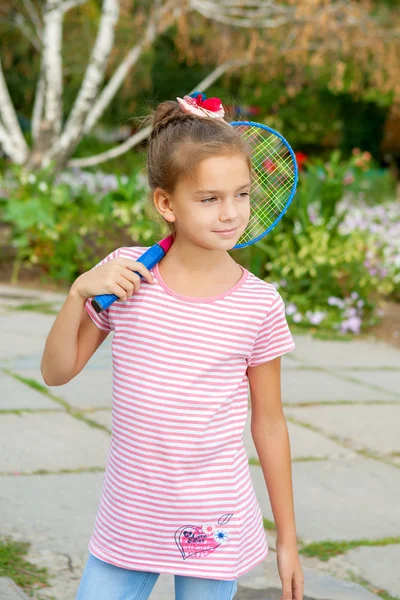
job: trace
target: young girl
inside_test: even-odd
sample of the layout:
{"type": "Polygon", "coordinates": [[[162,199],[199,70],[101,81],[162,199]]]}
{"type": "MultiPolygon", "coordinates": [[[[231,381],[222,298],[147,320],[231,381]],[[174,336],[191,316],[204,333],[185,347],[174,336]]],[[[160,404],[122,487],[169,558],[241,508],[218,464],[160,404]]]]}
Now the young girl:
{"type": "Polygon", "coordinates": [[[110,332],[114,331],[112,346],[113,372],[112,435],[102,494],[93,534],[89,543],[89,555],[77,596],[78,600],[147,600],[160,573],[174,574],[176,600],[231,600],[237,591],[237,579],[265,559],[268,551],[262,516],[252,483],[242,436],[248,413],[248,390],[251,394],[251,430],[266,482],[277,529],[277,562],[282,585],[282,600],[303,600],[303,575],[297,550],[291,479],[290,447],[280,394],[280,356],[295,347],[285,318],[284,303],[275,288],[236,263],[229,253],[247,227],[250,211],[251,157],[241,134],[223,119],[223,108],[217,98],[210,102],[186,97],[175,102],[162,102],[154,113],[148,151],[148,175],[153,205],[170,227],[174,242],[163,260],[150,271],[137,261],[146,247],[119,247],[74,282],[47,339],[41,366],[44,381],[51,386],[64,385],[79,373],[110,332]],[[113,293],[120,299],[98,315],[90,303],[95,295],[113,293]]]}

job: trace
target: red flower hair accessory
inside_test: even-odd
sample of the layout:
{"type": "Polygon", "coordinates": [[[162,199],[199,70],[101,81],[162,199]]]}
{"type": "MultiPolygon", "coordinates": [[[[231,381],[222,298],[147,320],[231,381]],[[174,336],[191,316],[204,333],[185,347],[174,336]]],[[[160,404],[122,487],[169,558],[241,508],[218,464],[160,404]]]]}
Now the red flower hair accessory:
{"type": "Polygon", "coordinates": [[[201,117],[207,117],[223,119],[225,114],[225,111],[221,101],[219,98],[212,98],[206,99],[205,93],[195,92],[190,95],[185,95],[183,99],[178,97],[177,100],[180,105],[185,112],[201,117]]]}

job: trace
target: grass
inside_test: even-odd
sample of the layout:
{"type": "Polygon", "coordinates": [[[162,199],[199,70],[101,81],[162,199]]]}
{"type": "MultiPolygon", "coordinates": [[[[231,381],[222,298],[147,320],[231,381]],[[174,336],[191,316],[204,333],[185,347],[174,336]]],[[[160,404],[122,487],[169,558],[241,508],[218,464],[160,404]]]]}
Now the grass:
{"type": "Polygon", "coordinates": [[[316,542],[302,546],[299,550],[299,554],[311,557],[316,557],[322,561],[327,561],[333,557],[344,553],[351,549],[363,546],[371,546],[375,547],[380,546],[385,546],[400,543],[400,537],[390,537],[388,538],[373,540],[363,539],[347,541],[326,541],[316,542]]]}
{"type": "Polygon", "coordinates": [[[264,529],[272,531],[276,531],[276,526],[274,521],[272,521],[265,517],[263,517],[263,521],[264,529]]]}
{"type": "Polygon", "coordinates": [[[43,314],[57,315],[58,311],[54,310],[52,307],[53,303],[43,302],[41,303],[25,303],[20,305],[16,307],[10,307],[9,310],[18,311],[30,311],[37,312],[43,314]]]}
{"type": "Polygon", "coordinates": [[[50,586],[48,570],[43,567],[39,567],[27,561],[25,557],[29,549],[30,544],[26,542],[17,542],[8,537],[0,541],[0,577],[8,577],[12,580],[27,593],[50,586]]]}

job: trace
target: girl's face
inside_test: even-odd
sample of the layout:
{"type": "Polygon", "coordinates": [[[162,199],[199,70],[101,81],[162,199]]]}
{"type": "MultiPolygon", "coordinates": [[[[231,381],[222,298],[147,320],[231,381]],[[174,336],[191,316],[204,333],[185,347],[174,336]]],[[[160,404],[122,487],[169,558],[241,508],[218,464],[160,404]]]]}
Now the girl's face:
{"type": "Polygon", "coordinates": [[[204,159],[199,163],[194,177],[181,178],[177,185],[173,194],[169,195],[159,189],[155,191],[155,204],[159,211],[167,221],[174,223],[177,236],[182,236],[193,243],[204,248],[215,250],[228,250],[234,247],[247,226],[250,215],[250,173],[245,157],[239,154],[214,156],[204,159]]]}

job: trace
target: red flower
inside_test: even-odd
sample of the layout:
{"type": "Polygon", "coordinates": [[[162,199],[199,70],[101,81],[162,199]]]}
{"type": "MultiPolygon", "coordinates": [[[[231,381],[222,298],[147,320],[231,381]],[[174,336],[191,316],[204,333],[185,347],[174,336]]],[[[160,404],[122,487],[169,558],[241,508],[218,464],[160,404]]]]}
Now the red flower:
{"type": "Polygon", "coordinates": [[[304,153],[300,151],[295,153],[296,160],[300,171],[302,169],[304,164],[307,162],[308,158],[308,156],[304,153]]]}
{"type": "Polygon", "coordinates": [[[214,112],[220,111],[222,107],[222,103],[220,99],[215,97],[216,98],[210,98],[203,100],[202,98],[202,94],[198,92],[197,96],[190,96],[193,98],[197,105],[207,110],[214,112]]]}
{"type": "Polygon", "coordinates": [[[269,173],[270,173],[274,172],[277,168],[274,162],[267,158],[267,159],[263,161],[263,166],[265,170],[269,173]]]}

